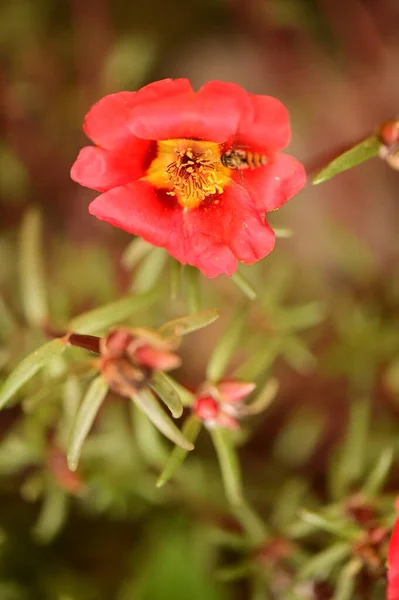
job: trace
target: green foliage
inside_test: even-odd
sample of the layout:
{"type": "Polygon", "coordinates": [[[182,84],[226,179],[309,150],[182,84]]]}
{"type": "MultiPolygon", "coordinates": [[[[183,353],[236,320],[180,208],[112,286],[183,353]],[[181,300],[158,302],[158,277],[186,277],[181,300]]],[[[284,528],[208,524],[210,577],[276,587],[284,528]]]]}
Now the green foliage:
{"type": "MultiPolygon", "coordinates": [[[[336,598],[357,598],[357,585],[369,567],[354,549],[367,535],[367,527],[353,516],[356,505],[372,511],[379,526],[390,528],[395,517],[391,477],[398,462],[395,372],[399,346],[396,333],[397,313],[391,310],[398,298],[388,283],[381,301],[366,290],[361,301],[348,285],[317,300],[301,287],[303,278],[280,262],[255,267],[251,277],[258,297],[240,275],[237,291],[227,279],[209,283],[191,269],[183,268],[139,240],[134,240],[121,258],[129,287],[127,296],[116,290],[113,272],[104,270],[104,282],[93,281],[90,276],[101,249],[89,248],[90,259],[66,253],[58,241],[51,259],[44,252],[39,213],[30,211],[23,220],[24,264],[30,275],[21,286],[11,272],[4,273],[5,291],[0,300],[0,333],[1,403],[11,411],[0,446],[0,479],[4,498],[15,500],[15,517],[0,518],[5,540],[0,546],[0,567],[6,575],[0,582],[5,594],[31,598],[7,566],[28,548],[37,561],[28,569],[34,585],[44,598],[101,599],[153,598],[185,595],[222,599],[234,596],[236,581],[247,583],[251,600],[276,595],[276,584],[287,599],[303,599],[303,592],[316,581],[331,586],[336,598]],[[114,395],[99,372],[99,360],[86,350],[65,344],[63,333],[104,334],[116,326],[151,328],[173,344],[192,332],[178,350],[184,366],[171,375],[156,371],[143,388],[135,390],[130,401],[114,395]],[[192,412],[197,388],[232,378],[257,382],[257,388],[246,402],[239,404],[241,430],[232,432],[201,420],[192,412]],[[78,534],[83,558],[94,551],[90,543],[96,529],[109,532],[111,543],[96,540],[103,555],[96,558],[96,571],[104,570],[104,586],[90,570],[82,575],[75,567],[55,568],[50,578],[44,569],[46,553],[68,547],[70,537],[78,534]],[[377,403],[382,385],[387,396],[384,410],[377,403]],[[76,260],[80,285],[70,285],[76,260]],[[52,262],[59,264],[56,286],[51,275],[52,262]],[[127,543],[118,527],[129,532],[127,543]],[[19,514],[24,514],[22,526],[18,527],[19,514]],[[225,589],[217,580],[230,583],[225,589]],[[171,290],[176,302],[169,303],[171,290]]],[[[371,269],[366,254],[358,253],[359,266],[358,286],[371,269]]],[[[383,598],[378,579],[370,585],[376,598],[383,598]]],[[[377,550],[382,566],[386,557],[386,543],[377,550]]],[[[15,241],[6,240],[4,247],[13,252],[15,241]]],[[[57,566],[65,560],[57,555],[57,566]]]]}
{"type": "Polygon", "coordinates": [[[381,139],[377,136],[374,135],[367,138],[340,155],[333,160],[316,175],[313,177],[313,184],[317,185],[330,179],[340,173],[356,166],[378,155],[381,145],[381,139]]]}

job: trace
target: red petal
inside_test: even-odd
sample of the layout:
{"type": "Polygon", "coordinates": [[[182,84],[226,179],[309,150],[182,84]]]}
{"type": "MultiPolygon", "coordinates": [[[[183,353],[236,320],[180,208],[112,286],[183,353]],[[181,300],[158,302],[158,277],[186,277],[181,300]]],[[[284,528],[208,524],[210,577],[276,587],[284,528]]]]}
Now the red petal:
{"type": "Polygon", "coordinates": [[[235,142],[239,146],[247,147],[253,151],[264,152],[280,150],[286,147],[290,141],[291,133],[289,121],[289,115],[285,106],[278,99],[268,96],[264,96],[249,94],[251,105],[251,109],[243,113],[242,118],[235,142]]]}
{"type": "Polygon", "coordinates": [[[193,408],[194,413],[202,420],[214,420],[220,414],[220,409],[219,405],[215,399],[210,396],[203,396],[196,399],[193,408]]]}
{"type": "Polygon", "coordinates": [[[231,275],[236,269],[236,259],[246,263],[251,264],[264,257],[273,249],[275,237],[274,233],[258,212],[250,196],[243,187],[231,182],[220,198],[219,204],[214,203],[201,205],[198,209],[191,210],[184,213],[184,226],[187,239],[187,262],[201,269],[207,276],[212,278],[222,274],[231,275]]]}
{"type": "Polygon", "coordinates": [[[244,183],[246,188],[255,202],[259,211],[264,212],[268,212],[279,208],[292,197],[298,193],[304,186],[306,182],[306,174],[303,165],[297,161],[294,157],[284,154],[277,154],[270,158],[270,162],[264,166],[251,170],[242,171],[244,183]]]}
{"type": "Polygon", "coordinates": [[[90,213],[115,226],[142,237],[153,245],[163,247],[180,262],[198,267],[204,274],[211,278],[224,274],[231,275],[237,268],[236,258],[250,264],[267,255],[274,247],[274,233],[258,212],[251,198],[244,188],[232,182],[226,189],[219,203],[184,211],[179,207],[173,208],[156,191],[149,183],[137,181],[123,187],[115,188],[96,198],[89,207],[90,213]]]}
{"type": "Polygon", "coordinates": [[[397,520],[395,524],[389,544],[388,551],[388,577],[387,600],[399,600],[399,520],[397,520]]]}
{"type": "MultiPolygon", "coordinates": [[[[75,181],[83,186],[101,191],[106,191],[112,188],[124,185],[138,178],[143,176],[143,152],[137,154],[133,156],[108,151],[98,147],[89,146],[82,149],[71,169],[71,178],[75,181]]],[[[145,142],[146,149],[150,142],[145,142]]]]}
{"type": "Polygon", "coordinates": [[[156,191],[149,183],[137,181],[126,186],[115,188],[97,197],[89,206],[89,212],[94,216],[126,231],[142,237],[147,241],[156,246],[165,247],[169,252],[169,246],[174,247],[183,257],[185,253],[183,229],[182,209],[178,206],[174,209],[160,199],[156,191]]]}
{"type": "Polygon", "coordinates": [[[207,231],[203,232],[201,227],[212,230],[212,224],[208,224],[205,220],[191,224],[191,215],[197,213],[196,209],[184,213],[180,207],[172,208],[158,196],[157,192],[151,185],[141,181],[137,181],[127,186],[113,189],[95,199],[89,206],[90,213],[112,225],[139,236],[156,246],[164,247],[170,254],[183,264],[190,264],[197,267],[205,273],[208,277],[212,278],[224,273],[230,275],[236,270],[237,261],[230,249],[220,240],[215,240],[207,231]]]}
{"type": "Polygon", "coordinates": [[[256,388],[256,384],[251,382],[244,382],[232,380],[233,381],[223,381],[219,383],[217,387],[219,392],[222,396],[225,403],[239,403],[243,400],[256,388]]]}
{"type": "Polygon", "coordinates": [[[238,430],[240,429],[240,425],[238,421],[232,416],[228,414],[221,411],[216,420],[215,421],[217,426],[222,428],[234,430],[238,430]]]}
{"type": "Polygon", "coordinates": [[[188,92],[192,89],[188,79],[165,79],[148,85],[136,92],[120,92],[106,96],[94,105],[85,117],[84,130],[87,136],[98,145],[109,150],[120,149],[131,153],[135,152],[137,139],[132,131],[132,111],[143,102],[147,105],[157,100],[188,92]]]}
{"type": "Polygon", "coordinates": [[[242,109],[236,95],[222,94],[219,89],[213,89],[211,84],[207,84],[201,88],[198,93],[191,92],[164,98],[149,105],[142,105],[135,110],[135,116],[132,128],[135,135],[144,139],[161,140],[179,138],[189,138],[216,142],[221,143],[226,141],[236,134],[240,121],[242,109]]]}
{"type": "MultiPolygon", "coordinates": [[[[225,242],[231,248],[237,259],[247,264],[251,264],[263,258],[272,251],[275,241],[275,236],[273,231],[264,219],[259,213],[252,199],[245,188],[232,182],[225,190],[224,195],[225,201],[221,218],[224,229],[225,242]]],[[[219,225],[215,218],[214,227],[219,225]]]]}
{"type": "Polygon", "coordinates": [[[178,368],[181,364],[181,359],[177,354],[170,352],[162,351],[155,349],[150,346],[144,346],[136,350],[135,356],[139,363],[145,366],[161,371],[166,371],[178,368]]]}

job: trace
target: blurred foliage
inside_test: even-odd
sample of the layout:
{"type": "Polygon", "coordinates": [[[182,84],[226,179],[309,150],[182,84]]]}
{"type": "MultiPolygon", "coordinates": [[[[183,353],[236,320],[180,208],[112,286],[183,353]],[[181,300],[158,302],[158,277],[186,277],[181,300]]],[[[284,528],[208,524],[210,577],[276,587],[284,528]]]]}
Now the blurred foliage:
{"type": "MultiPolygon", "coordinates": [[[[394,501],[399,483],[399,286],[396,277],[398,244],[390,241],[388,217],[381,232],[390,252],[380,250],[376,226],[398,185],[384,164],[370,184],[369,176],[377,160],[355,170],[364,184],[357,187],[352,172],[333,179],[344,182],[333,198],[336,213],[328,212],[328,183],[317,189],[312,215],[303,194],[303,220],[289,224],[293,239],[279,239],[275,252],[262,263],[241,269],[234,277],[207,281],[196,270],[180,266],[163,252],[95,221],[85,211],[92,194],[72,184],[67,173],[83,138],[80,127],[85,110],[104,93],[135,88],[161,76],[232,77],[247,83],[250,90],[288,96],[297,127],[311,131],[303,144],[305,155],[329,151],[319,183],[377,153],[380,144],[353,146],[392,116],[398,105],[392,90],[392,65],[397,65],[397,9],[393,3],[348,2],[343,14],[338,4],[311,0],[148,2],[14,0],[1,6],[2,135],[0,140],[0,393],[6,408],[0,413],[0,600],[127,600],[130,599],[348,600],[385,598],[386,539],[395,518],[394,501]],[[152,382],[147,408],[105,392],[93,354],[59,340],[68,331],[101,336],[116,324],[149,328],[171,337],[191,333],[180,346],[183,365],[177,372],[152,382]],[[239,431],[209,429],[192,412],[195,391],[204,383],[235,377],[257,383],[239,431]],[[158,429],[167,417],[195,447],[194,451],[172,445],[158,429]],[[301,228],[312,242],[312,260],[306,262],[294,239],[301,228]],[[363,218],[371,213],[372,231],[360,236],[357,226],[366,228],[363,218]],[[352,148],[347,155],[332,146],[352,148]],[[85,427],[75,429],[80,414],[85,427]],[[325,209],[325,220],[313,219],[325,209]]],[[[290,238],[280,215],[271,216],[281,238],[290,238]]]]}

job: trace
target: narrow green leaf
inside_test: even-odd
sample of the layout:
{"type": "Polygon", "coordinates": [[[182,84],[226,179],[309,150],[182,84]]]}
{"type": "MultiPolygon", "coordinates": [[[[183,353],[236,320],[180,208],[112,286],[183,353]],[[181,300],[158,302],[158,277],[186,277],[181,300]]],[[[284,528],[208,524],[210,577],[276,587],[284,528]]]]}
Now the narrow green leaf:
{"type": "Polygon", "coordinates": [[[38,371],[55,357],[59,356],[64,350],[66,346],[62,339],[55,339],[40,347],[24,358],[8,376],[0,390],[0,409],[3,408],[10,398],[16,394],[24,384],[30,380],[38,371]]]}
{"type": "Polygon", "coordinates": [[[336,534],[346,539],[351,539],[353,534],[354,528],[348,527],[346,522],[339,523],[335,522],[331,519],[319,514],[303,509],[305,510],[300,511],[300,518],[307,524],[317,529],[336,534]]]}
{"type": "Polygon", "coordinates": [[[224,332],[218,341],[209,359],[206,371],[206,377],[208,381],[215,382],[219,381],[229,363],[231,358],[239,343],[243,331],[244,323],[244,318],[246,314],[246,309],[240,308],[234,315],[226,327],[224,332]]]}
{"type": "Polygon", "coordinates": [[[325,550],[312,557],[299,571],[298,576],[301,579],[327,579],[332,571],[340,562],[345,560],[350,555],[351,549],[350,543],[340,542],[332,545],[325,550]]]}
{"type": "Polygon", "coordinates": [[[64,490],[57,486],[51,485],[46,491],[40,511],[38,519],[33,529],[33,534],[37,541],[44,543],[50,542],[57,534],[65,523],[67,517],[68,499],[64,490]]]}
{"type": "Polygon", "coordinates": [[[373,496],[379,493],[382,489],[391,469],[394,454],[392,448],[385,448],[382,452],[375,466],[369,475],[361,491],[365,496],[373,496]]]}
{"type": "Polygon", "coordinates": [[[326,317],[326,308],[324,303],[315,301],[294,307],[288,311],[285,311],[284,317],[282,323],[282,327],[284,331],[297,331],[304,330],[319,324],[326,317]]]}
{"type": "Polygon", "coordinates": [[[68,327],[70,331],[77,333],[92,334],[96,333],[123,322],[137,311],[150,306],[159,298],[159,291],[152,291],[146,294],[130,296],[118,300],[82,314],[71,320],[68,327]]]}
{"type": "Polygon", "coordinates": [[[297,337],[292,336],[285,339],[282,345],[282,353],[288,364],[300,373],[307,374],[315,367],[316,361],[315,357],[302,340],[297,337]]]}
{"type": "Polygon", "coordinates": [[[229,431],[219,428],[209,430],[211,435],[217,454],[221,470],[226,496],[229,502],[233,507],[242,504],[243,500],[242,492],[240,468],[236,452],[229,438],[229,431]]]}
{"type": "Polygon", "coordinates": [[[370,136],[334,159],[315,176],[312,181],[313,185],[317,185],[326,181],[338,174],[344,171],[354,167],[378,155],[381,145],[381,139],[377,136],[370,136]]]}
{"type": "Polygon", "coordinates": [[[142,410],[152,422],[166,437],[179,446],[189,451],[194,450],[194,445],[185,438],[181,432],[160,406],[158,402],[150,390],[144,389],[132,396],[133,401],[141,411],[142,410]]]}
{"type": "Polygon", "coordinates": [[[250,381],[254,381],[271,366],[281,351],[282,344],[282,340],[276,337],[265,341],[260,348],[251,354],[235,371],[235,376],[240,379],[244,379],[250,381]]]}
{"type": "Polygon", "coordinates": [[[251,403],[246,405],[245,412],[249,415],[253,415],[258,414],[262,412],[267,409],[274,400],[279,388],[279,381],[275,378],[270,378],[267,382],[251,403]]]}
{"type": "Polygon", "coordinates": [[[254,565],[252,561],[247,560],[236,565],[229,566],[218,569],[215,574],[216,579],[221,582],[233,582],[242,579],[246,579],[250,576],[254,569],[254,565]]]}
{"type": "Polygon", "coordinates": [[[366,450],[368,442],[368,435],[370,423],[370,400],[367,398],[361,398],[353,402],[350,407],[349,424],[348,422],[347,431],[336,466],[331,473],[332,480],[331,484],[336,498],[343,497],[347,494],[352,484],[358,482],[361,478],[363,474],[365,466],[366,450]]]}
{"type": "Polygon", "coordinates": [[[362,562],[359,558],[355,558],[348,563],[342,570],[339,576],[335,590],[335,592],[332,600],[352,600],[355,592],[356,578],[362,567],[362,562]]]}
{"type": "Polygon", "coordinates": [[[165,443],[165,439],[154,425],[143,412],[139,409],[137,405],[132,402],[131,407],[133,427],[134,442],[138,449],[142,459],[149,465],[159,470],[163,468],[169,454],[169,449],[165,443]]]}
{"type": "Polygon", "coordinates": [[[157,393],[160,398],[168,408],[174,418],[179,418],[183,412],[183,405],[177,390],[170,379],[161,371],[155,373],[155,374],[150,382],[150,387],[157,393]]]}
{"type": "Polygon", "coordinates": [[[102,376],[98,376],[90,385],[76,415],[72,428],[69,440],[69,444],[67,457],[69,469],[73,471],[77,469],[83,445],[84,442],[93,424],[100,407],[108,391],[107,385],[102,376]]]}
{"type": "Polygon", "coordinates": [[[157,330],[164,338],[183,336],[209,325],[219,318],[219,313],[218,309],[207,309],[194,314],[172,320],[166,323],[157,330]]]}
{"type": "Polygon", "coordinates": [[[24,216],[20,233],[19,258],[19,268],[22,303],[25,316],[27,323],[32,327],[40,327],[44,325],[48,319],[48,310],[46,292],[43,255],[42,248],[42,226],[40,212],[36,209],[30,209],[24,216]]]}
{"type": "Polygon", "coordinates": [[[127,246],[124,251],[121,258],[121,262],[124,268],[128,269],[132,269],[141,262],[143,258],[149,254],[153,248],[153,246],[141,238],[137,237],[132,240],[127,246]]]}
{"type": "Polygon", "coordinates": [[[239,504],[234,506],[233,511],[238,521],[246,533],[246,537],[252,546],[260,546],[262,542],[266,539],[268,531],[265,524],[260,517],[248,503],[244,500],[239,504]]]}
{"type": "Polygon", "coordinates": [[[182,274],[182,264],[172,258],[169,262],[169,284],[170,296],[172,300],[176,300],[178,298],[181,284],[182,274]]]}
{"type": "Polygon", "coordinates": [[[256,300],[257,294],[251,283],[240,273],[237,270],[231,277],[231,279],[242,292],[251,300],[256,300]]]}
{"type": "Polygon", "coordinates": [[[183,405],[189,407],[193,406],[195,399],[195,395],[169,375],[164,373],[164,377],[169,380],[178,393],[180,399],[183,405]]]}
{"type": "Polygon", "coordinates": [[[187,300],[189,309],[191,314],[196,313],[200,310],[201,302],[200,271],[196,268],[190,266],[185,268],[183,272],[185,287],[187,291],[187,300]]]}
{"type": "Polygon", "coordinates": [[[168,255],[163,248],[152,248],[146,257],[142,261],[135,274],[133,282],[131,287],[131,291],[137,294],[143,294],[149,292],[155,285],[159,279],[165,266],[168,255]]]}
{"type": "MultiPolygon", "coordinates": [[[[175,446],[170,455],[164,468],[157,481],[156,486],[161,487],[168,482],[182,464],[188,454],[187,450],[177,446],[175,446]]],[[[202,423],[196,416],[192,414],[186,420],[182,428],[182,433],[186,439],[194,444],[202,427],[202,423]]]]}
{"type": "Polygon", "coordinates": [[[17,323],[11,311],[5,302],[1,295],[0,298],[0,339],[6,339],[11,336],[17,327],[17,323]]]}

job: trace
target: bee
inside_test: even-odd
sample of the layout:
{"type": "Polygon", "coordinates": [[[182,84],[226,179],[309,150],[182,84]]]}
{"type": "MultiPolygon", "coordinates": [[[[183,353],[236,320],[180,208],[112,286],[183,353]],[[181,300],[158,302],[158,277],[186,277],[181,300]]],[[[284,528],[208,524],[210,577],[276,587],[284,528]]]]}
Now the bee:
{"type": "Polygon", "coordinates": [[[268,158],[263,154],[242,149],[233,149],[222,153],[220,161],[225,167],[240,170],[244,170],[248,169],[252,170],[260,167],[266,164],[268,158]]]}

